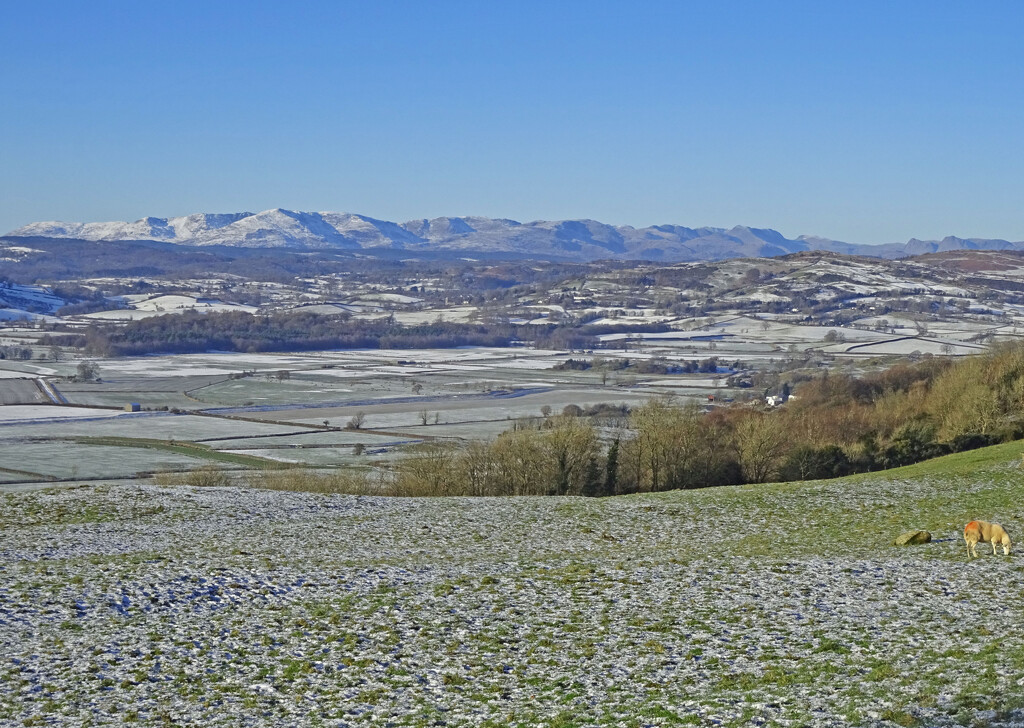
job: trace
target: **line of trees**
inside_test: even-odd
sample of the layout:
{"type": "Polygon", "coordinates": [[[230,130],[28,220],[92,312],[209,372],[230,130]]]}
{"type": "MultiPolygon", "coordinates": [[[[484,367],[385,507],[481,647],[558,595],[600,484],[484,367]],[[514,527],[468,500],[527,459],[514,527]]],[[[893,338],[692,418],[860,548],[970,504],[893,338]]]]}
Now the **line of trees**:
{"type": "MultiPolygon", "coordinates": [[[[470,345],[489,346],[509,346],[517,332],[511,328],[446,322],[441,321],[406,327],[389,320],[355,320],[340,316],[328,316],[305,312],[258,315],[235,311],[203,313],[190,311],[179,314],[152,317],[119,325],[94,325],[78,336],[61,337],[60,344],[81,348],[86,355],[103,357],[141,355],[156,353],[196,353],[213,349],[245,352],[314,350],[348,348],[432,348],[470,345]]],[[[40,343],[50,343],[44,336],[40,343]]]]}
{"type": "Polygon", "coordinates": [[[706,415],[695,405],[679,406],[666,400],[652,400],[631,412],[628,426],[609,442],[602,443],[598,428],[586,417],[563,414],[536,421],[533,427],[517,427],[498,436],[493,442],[475,441],[464,446],[438,442],[426,443],[394,465],[384,490],[395,495],[565,495],[604,496],[766,481],[772,478],[787,443],[772,421],[773,413],[737,410],[728,416],[706,415]]]}
{"type": "Polygon", "coordinates": [[[477,441],[461,447],[448,443],[433,442],[422,445],[416,453],[399,462],[392,473],[391,491],[403,495],[459,495],[482,496],[511,495],[608,495],[608,457],[603,454],[596,430],[586,419],[564,416],[546,419],[540,428],[509,430],[490,442],[477,441]]]}
{"type": "Polygon", "coordinates": [[[0,360],[8,359],[9,360],[30,360],[32,357],[32,349],[26,346],[0,346],[0,360]]]}

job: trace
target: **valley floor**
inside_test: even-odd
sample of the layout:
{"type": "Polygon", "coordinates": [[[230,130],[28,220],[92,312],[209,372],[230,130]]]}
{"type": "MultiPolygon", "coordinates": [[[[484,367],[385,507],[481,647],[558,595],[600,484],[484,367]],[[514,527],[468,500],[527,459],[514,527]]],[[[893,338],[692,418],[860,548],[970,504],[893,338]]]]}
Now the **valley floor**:
{"type": "Polygon", "coordinates": [[[0,504],[0,722],[11,725],[111,725],[134,721],[148,725],[640,726],[655,725],[1010,725],[1024,722],[1024,611],[1019,554],[967,561],[959,530],[972,517],[1001,521],[1017,539],[1024,510],[1019,462],[1024,443],[1012,443],[883,473],[825,482],[712,489],[620,498],[394,499],[121,483],[3,494],[0,504]],[[930,544],[898,549],[890,544],[898,532],[925,527],[936,537],[930,544]]]}

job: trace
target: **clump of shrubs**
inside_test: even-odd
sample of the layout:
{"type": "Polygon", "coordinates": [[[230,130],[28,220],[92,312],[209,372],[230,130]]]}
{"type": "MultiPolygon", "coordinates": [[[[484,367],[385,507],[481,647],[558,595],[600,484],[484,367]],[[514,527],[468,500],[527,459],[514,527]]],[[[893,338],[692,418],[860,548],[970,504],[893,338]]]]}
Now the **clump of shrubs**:
{"type": "Polygon", "coordinates": [[[154,481],[159,485],[165,486],[178,485],[185,485],[197,487],[226,487],[234,484],[232,478],[228,472],[218,466],[210,464],[185,472],[163,472],[154,474],[154,481]]]}

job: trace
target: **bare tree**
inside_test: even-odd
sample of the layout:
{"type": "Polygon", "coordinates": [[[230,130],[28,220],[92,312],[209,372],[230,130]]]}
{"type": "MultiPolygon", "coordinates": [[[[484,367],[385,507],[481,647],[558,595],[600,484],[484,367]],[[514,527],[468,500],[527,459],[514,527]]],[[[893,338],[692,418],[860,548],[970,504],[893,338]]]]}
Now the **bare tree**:
{"type": "Polygon", "coordinates": [[[346,425],[346,429],[361,429],[365,419],[365,416],[363,412],[358,412],[352,416],[346,425]]]}
{"type": "Polygon", "coordinates": [[[458,465],[459,453],[452,443],[428,442],[415,447],[412,455],[401,462],[396,469],[396,485],[398,493],[404,495],[459,495],[463,489],[458,465]]]}
{"type": "Polygon", "coordinates": [[[736,449],[746,482],[757,483],[767,482],[776,470],[786,449],[786,434],[777,421],[773,420],[771,415],[764,413],[750,412],[735,424],[736,449]]]}

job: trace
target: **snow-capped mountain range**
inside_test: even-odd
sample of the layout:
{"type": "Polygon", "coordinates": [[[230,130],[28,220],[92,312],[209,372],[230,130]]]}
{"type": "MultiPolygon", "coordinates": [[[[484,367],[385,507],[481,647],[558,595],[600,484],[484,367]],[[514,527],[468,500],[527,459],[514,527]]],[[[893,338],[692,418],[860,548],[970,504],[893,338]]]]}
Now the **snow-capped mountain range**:
{"type": "Polygon", "coordinates": [[[529,258],[583,261],[606,259],[670,261],[716,260],[737,257],[770,257],[808,250],[825,250],[840,253],[890,258],[959,249],[1024,250],[1024,242],[948,237],[940,241],[911,240],[905,244],[861,245],[805,235],[790,240],[775,230],[737,226],[730,229],[709,227],[692,228],[676,225],[660,225],[643,228],[615,226],[591,220],[540,221],[521,223],[513,220],[478,217],[444,217],[396,223],[356,214],[327,212],[298,212],[278,208],[257,213],[198,214],[168,218],[149,217],[133,222],[66,223],[62,222],[35,222],[10,232],[6,238],[61,238],[94,241],[155,241],[194,246],[220,245],[253,248],[285,248],[301,250],[369,250],[382,248],[415,251],[448,252],[459,255],[498,254],[529,258]]]}

